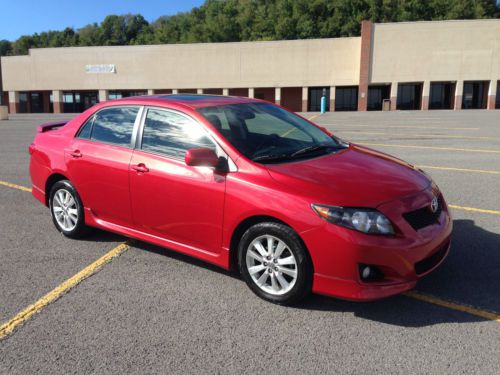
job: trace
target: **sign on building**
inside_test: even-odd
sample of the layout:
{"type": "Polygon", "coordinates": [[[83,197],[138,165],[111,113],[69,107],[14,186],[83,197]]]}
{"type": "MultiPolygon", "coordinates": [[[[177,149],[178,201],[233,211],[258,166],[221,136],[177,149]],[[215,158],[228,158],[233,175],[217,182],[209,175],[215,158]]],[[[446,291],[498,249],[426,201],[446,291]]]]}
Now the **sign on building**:
{"type": "Polygon", "coordinates": [[[89,64],[85,66],[86,73],[93,74],[109,74],[116,73],[116,68],[115,64],[89,64]]]}

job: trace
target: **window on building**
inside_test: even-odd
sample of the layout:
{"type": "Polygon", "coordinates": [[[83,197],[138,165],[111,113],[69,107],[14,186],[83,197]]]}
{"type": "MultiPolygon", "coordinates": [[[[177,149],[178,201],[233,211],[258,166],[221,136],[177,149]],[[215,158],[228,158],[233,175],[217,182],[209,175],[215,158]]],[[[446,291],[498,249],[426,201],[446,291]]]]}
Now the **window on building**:
{"type": "Polygon", "coordinates": [[[397,110],[417,110],[421,109],[421,105],[422,89],[423,83],[398,83],[397,106],[397,110]]]}
{"type": "Polygon", "coordinates": [[[500,109],[500,81],[497,81],[496,99],[496,109],[500,109]]]}
{"type": "Polygon", "coordinates": [[[339,86],[335,88],[335,111],[356,111],[358,107],[358,86],[339,86]]]}
{"type": "Polygon", "coordinates": [[[63,92],[63,111],[66,113],[77,113],[82,112],[96,104],[98,101],[98,95],[97,91],[87,91],[75,92],[70,91],[66,92],[63,92]]]}
{"type": "Polygon", "coordinates": [[[367,111],[378,111],[382,110],[383,102],[385,100],[390,99],[390,91],[391,85],[372,85],[374,86],[369,86],[368,90],[368,94],[367,111]]]}
{"type": "Polygon", "coordinates": [[[95,115],[91,135],[91,139],[97,141],[125,147],[131,147],[131,140],[135,121],[139,108],[137,107],[114,107],[112,108],[107,108],[100,111],[95,115]]]}
{"type": "Polygon", "coordinates": [[[31,92],[30,95],[30,112],[33,113],[42,113],[44,112],[43,103],[43,94],[40,92],[31,92]]]}
{"type": "Polygon", "coordinates": [[[330,87],[310,87],[308,94],[308,111],[312,112],[316,112],[321,111],[321,99],[324,95],[326,98],[326,111],[330,110],[330,87]]]}
{"type": "Polygon", "coordinates": [[[204,129],[192,119],[174,112],[156,109],[148,109],[144,125],[141,149],[147,151],[162,154],[176,158],[184,158],[186,151],[193,148],[209,148],[216,151],[216,146],[210,139],[204,129]]]}
{"type": "Polygon", "coordinates": [[[119,99],[130,97],[147,95],[147,91],[142,91],[126,90],[118,91],[114,90],[116,91],[109,91],[108,97],[110,100],[119,99]]]}
{"type": "Polygon", "coordinates": [[[488,81],[466,81],[464,83],[462,101],[462,109],[486,109],[487,107],[489,83],[488,81]]]}
{"type": "Polygon", "coordinates": [[[455,87],[455,82],[431,82],[430,87],[429,109],[454,109],[455,87]]]}
{"type": "Polygon", "coordinates": [[[20,92],[19,95],[19,113],[28,113],[28,93],[26,92],[20,92]]]}

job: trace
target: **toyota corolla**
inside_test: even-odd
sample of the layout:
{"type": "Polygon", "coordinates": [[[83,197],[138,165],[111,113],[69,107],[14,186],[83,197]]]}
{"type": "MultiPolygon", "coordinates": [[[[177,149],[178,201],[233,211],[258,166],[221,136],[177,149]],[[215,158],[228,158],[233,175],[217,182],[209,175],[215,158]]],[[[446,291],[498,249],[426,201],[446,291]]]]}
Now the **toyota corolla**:
{"type": "Polygon", "coordinates": [[[264,299],[281,304],[296,303],[312,292],[352,300],[373,300],[397,294],[412,288],[420,278],[432,271],[443,261],[449,251],[452,223],[443,195],[429,176],[411,165],[389,155],[342,140],[303,118],[278,106],[254,99],[203,95],[167,95],[130,98],[100,103],[70,121],[40,125],[30,149],[31,157],[30,169],[33,195],[49,208],[56,228],[66,236],[73,238],[84,236],[92,226],[181,252],[227,269],[236,268],[252,291],[264,299]]]}

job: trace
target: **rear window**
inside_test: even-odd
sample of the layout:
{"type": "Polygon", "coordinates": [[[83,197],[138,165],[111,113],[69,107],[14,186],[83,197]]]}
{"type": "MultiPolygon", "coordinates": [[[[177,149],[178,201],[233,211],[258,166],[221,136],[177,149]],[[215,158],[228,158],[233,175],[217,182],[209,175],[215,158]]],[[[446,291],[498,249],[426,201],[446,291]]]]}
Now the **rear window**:
{"type": "Polygon", "coordinates": [[[91,140],[126,147],[131,147],[131,141],[134,125],[139,108],[137,107],[114,107],[101,110],[95,115],[91,133],[91,140]]]}
{"type": "Polygon", "coordinates": [[[83,139],[90,139],[94,117],[93,115],[92,117],[88,119],[80,129],[78,134],[77,137],[83,139]]]}

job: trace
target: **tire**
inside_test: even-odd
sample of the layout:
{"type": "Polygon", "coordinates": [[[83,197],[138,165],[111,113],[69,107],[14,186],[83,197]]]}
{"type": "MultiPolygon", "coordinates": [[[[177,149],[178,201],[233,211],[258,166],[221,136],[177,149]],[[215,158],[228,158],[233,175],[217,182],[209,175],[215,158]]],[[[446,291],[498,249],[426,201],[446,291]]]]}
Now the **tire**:
{"type": "Polygon", "coordinates": [[[291,305],[298,303],[311,293],[313,273],[312,263],[305,247],[299,237],[294,230],[283,224],[272,222],[263,222],[250,227],[243,235],[238,245],[238,266],[240,273],[247,284],[254,293],[265,300],[278,304],[291,305]],[[271,245],[272,251],[270,255],[268,250],[271,245]]]}
{"type": "Polygon", "coordinates": [[[61,180],[54,184],[50,192],[49,206],[53,222],[57,229],[65,236],[71,238],[81,238],[89,232],[89,228],[85,225],[83,204],[74,186],[67,180],[61,180]]]}

